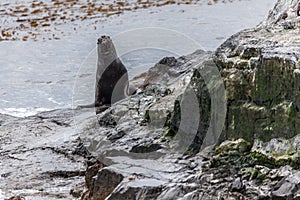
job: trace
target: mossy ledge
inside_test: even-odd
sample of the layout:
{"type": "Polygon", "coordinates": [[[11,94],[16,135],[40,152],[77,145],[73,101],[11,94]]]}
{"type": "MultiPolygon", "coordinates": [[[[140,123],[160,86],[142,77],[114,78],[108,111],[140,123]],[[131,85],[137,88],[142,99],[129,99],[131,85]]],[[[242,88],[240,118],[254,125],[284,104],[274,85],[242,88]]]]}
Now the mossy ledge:
{"type": "Polygon", "coordinates": [[[242,138],[253,143],[255,138],[265,142],[269,141],[273,138],[292,138],[300,133],[300,76],[299,63],[300,41],[298,36],[299,18],[295,15],[286,20],[282,20],[281,16],[288,8],[295,7],[299,1],[291,0],[293,1],[278,1],[275,7],[270,13],[268,19],[263,22],[257,27],[242,31],[232,36],[217,49],[214,56],[214,60],[222,75],[227,93],[228,102],[226,124],[223,133],[223,139],[235,139],[242,138]],[[285,30],[285,23],[291,23],[295,24],[294,29],[285,30]]]}

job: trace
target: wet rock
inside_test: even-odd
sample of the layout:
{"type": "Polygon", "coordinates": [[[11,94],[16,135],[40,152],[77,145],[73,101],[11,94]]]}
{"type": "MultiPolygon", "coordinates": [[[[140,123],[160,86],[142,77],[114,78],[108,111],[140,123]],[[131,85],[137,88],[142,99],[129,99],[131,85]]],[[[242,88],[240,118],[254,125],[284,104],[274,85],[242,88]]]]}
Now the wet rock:
{"type": "Polygon", "coordinates": [[[170,67],[176,66],[176,63],[179,61],[174,57],[166,57],[164,58],[158,62],[158,63],[162,65],[166,65],[170,67]]]}
{"type": "Polygon", "coordinates": [[[126,133],[123,131],[119,131],[115,134],[111,133],[108,137],[108,141],[109,139],[112,143],[117,140],[123,138],[121,137],[125,136],[126,133]]]}
{"type": "Polygon", "coordinates": [[[157,187],[145,186],[141,184],[137,183],[137,185],[136,186],[132,186],[128,184],[126,187],[123,187],[122,185],[115,190],[108,198],[108,200],[118,200],[137,199],[144,199],[146,200],[157,199],[158,195],[161,193],[162,189],[161,187],[157,187]]]}
{"type": "Polygon", "coordinates": [[[85,188],[85,184],[84,182],[82,183],[77,185],[73,188],[70,190],[70,194],[74,197],[76,198],[80,198],[84,192],[85,188]]]}
{"type": "Polygon", "coordinates": [[[133,146],[131,150],[130,151],[130,152],[135,153],[148,153],[156,151],[162,148],[163,147],[159,144],[155,144],[151,143],[150,144],[142,145],[133,146]]]}
{"type": "Polygon", "coordinates": [[[243,139],[239,139],[235,141],[225,141],[218,146],[216,150],[219,153],[228,153],[232,152],[233,153],[235,152],[240,153],[249,152],[251,148],[251,144],[243,139]]]}
{"type": "Polygon", "coordinates": [[[286,22],[282,24],[283,28],[286,29],[295,29],[296,28],[296,24],[292,22],[286,22]]]}
{"type": "Polygon", "coordinates": [[[118,124],[117,123],[114,118],[111,114],[112,113],[107,113],[107,114],[100,118],[99,121],[100,126],[114,127],[118,124]]]}
{"type": "Polygon", "coordinates": [[[299,194],[300,186],[300,172],[297,172],[288,176],[282,180],[275,186],[274,191],[272,191],[272,198],[275,199],[296,199],[295,197],[298,192],[299,194]]]}
{"type": "Polygon", "coordinates": [[[89,191],[88,199],[102,200],[106,199],[118,185],[123,179],[124,177],[120,174],[110,169],[104,168],[97,173],[97,174],[95,178],[93,178],[91,188],[89,191]]]}
{"type": "Polygon", "coordinates": [[[271,9],[268,16],[266,20],[265,20],[259,24],[259,27],[269,27],[275,24],[282,22],[282,15],[286,13],[288,16],[289,14],[289,19],[292,19],[297,17],[297,12],[289,13],[289,9],[298,10],[298,1],[296,0],[286,1],[280,0],[278,1],[277,1],[273,9],[271,9]]]}
{"type": "Polygon", "coordinates": [[[299,153],[297,149],[297,147],[299,144],[299,137],[298,135],[290,139],[275,138],[271,140],[268,142],[264,142],[256,140],[255,141],[252,148],[253,155],[259,155],[260,153],[260,157],[263,157],[263,160],[273,163],[274,166],[280,166],[289,165],[293,167],[295,169],[299,169],[299,164],[300,162],[299,157],[299,153]]]}
{"type": "Polygon", "coordinates": [[[85,177],[86,187],[89,189],[91,189],[92,185],[93,177],[97,175],[98,171],[104,167],[105,167],[105,165],[97,161],[95,164],[91,165],[88,166],[86,172],[85,177]]]}
{"type": "Polygon", "coordinates": [[[198,195],[196,191],[197,188],[196,184],[179,184],[176,186],[177,185],[173,185],[173,187],[170,186],[161,193],[157,198],[157,199],[166,200],[171,200],[175,197],[178,199],[197,199],[198,197],[198,195]]]}
{"type": "MultiPolygon", "coordinates": [[[[181,140],[183,146],[187,146],[186,153],[195,154],[206,147],[216,143],[222,130],[222,123],[225,118],[226,102],[225,91],[222,79],[219,75],[218,69],[215,64],[211,59],[207,59],[193,71],[190,83],[183,94],[177,97],[172,114],[167,124],[168,129],[166,133],[167,136],[177,138],[181,140]],[[214,127],[215,131],[212,131],[211,127],[214,127]]],[[[181,151],[185,151],[182,148],[181,151]]]]}
{"type": "Polygon", "coordinates": [[[11,197],[8,199],[6,200],[25,200],[25,198],[21,196],[14,196],[12,197],[11,197]]]}
{"type": "Polygon", "coordinates": [[[74,150],[81,145],[78,137],[74,135],[73,122],[73,110],[53,110],[55,111],[45,112],[34,116],[23,118],[17,118],[0,116],[0,121],[4,121],[0,127],[0,137],[1,143],[0,152],[1,164],[0,172],[2,181],[0,181],[0,194],[4,193],[6,198],[17,194],[27,199],[32,199],[45,198],[49,199],[72,198],[70,194],[70,189],[83,182],[84,180],[85,169],[84,165],[85,155],[74,150]]]}
{"type": "Polygon", "coordinates": [[[90,154],[87,149],[84,145],[80,140],[80,138],[78,138],[79,143],[78,144],[77,146],[72,153],[75,155],[79,155],[86,158],[90,156],[90,154]]]}
{"type": "Polygon", "coordinates": [[[232,184],[231,191],[236,192],[238,192],[244,189],[244,186],[241,178],[239,177],[235,179],[232,184]]]}
{"type": "Polygon", "coordinates": [[[298,108],[299,100],[299,77],[295,71],[299,66],[299,39],[295,30],[299,25],[299,20],[294,12],[294,16],[282,21],[280,15],[290,8],[296,9],[298,2],[294,0],[288,1],[279,0],[265,21],[255,28],[242,31],[232,36],[216,50],[214,60],[218,66],[224,78],[225,86],[228,93],[228,100],[226,124],[225,131],[223,132],[224,138],[244,138],[245,140],[253,142],[254,138],[264,141],[269,141],[273,138],[281,137],[284,138],[291,138],[300,133],[298,128],[300,112],[298,108]]]}

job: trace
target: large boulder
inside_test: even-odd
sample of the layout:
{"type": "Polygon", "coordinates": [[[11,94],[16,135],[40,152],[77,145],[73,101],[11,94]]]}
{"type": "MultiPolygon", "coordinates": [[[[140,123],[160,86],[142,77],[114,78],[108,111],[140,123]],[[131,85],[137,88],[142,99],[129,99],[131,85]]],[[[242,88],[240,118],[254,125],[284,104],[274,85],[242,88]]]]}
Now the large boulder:
{"type": "Polygon", "coordinates": [[[242,31],[232,36],[217,49],[215,54],[214,59],[222,74],[227,92],[227,96],[228,100],[226,126],[224,132],[224,138],[243,138],[247,140],[252,141],[256,138],[264,141],[268,141],[273,138],[278,137],[290,138],[300,133],[300,71],[299,66],[300,38],[298,32],[300,19],[295,12],[288,12],[289,9],[297,10],[297,1],[291,1],[279,0],[267,19],[255,28],[242,31]],[[288,13],[289,17],[285,19],[281,18],[284,13],[288,13]]]}

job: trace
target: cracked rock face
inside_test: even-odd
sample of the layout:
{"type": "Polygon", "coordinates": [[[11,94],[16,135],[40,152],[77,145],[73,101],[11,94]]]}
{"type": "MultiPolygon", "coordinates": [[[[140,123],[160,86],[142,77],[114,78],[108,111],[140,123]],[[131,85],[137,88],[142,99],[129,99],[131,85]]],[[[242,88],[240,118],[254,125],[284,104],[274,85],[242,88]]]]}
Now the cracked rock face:
{"type": "Polygon", "coordinates": [[[1,134],[0,137],[1,144],[0,149],[0,187],[1,193],[6,198],[13,197],[10,199],[34,199],[38,200],[49,199],[71,199],[82,194],[75,194],[74,188],[78,188],[79,191],[83,191],[85,170],[84,162],[89,153],[85,150],[81,142],[73,134],[73,110],[57,110],[55,111],[41,113],[35,116],[24,118],[16,118],[5,115],[0,115],[1,124],[0,129],[1,134]]]}
{"type": "Polygon", "coordinates": [[[255,28],[242,31],[234,35],[230,38],[216,50],[214,59],[218,66],[224,78],[226,88],[228,96],[228,107],[226,128],[224,132],[225,138],[237,138],[241,137],[252,142],[254,138],[267,141],[275,137],[291,138],[300,133],[300,97],[299,55],[300,49],[300,40],[299,33],[300,19],[295,12],[290,14],[290,18],[284,19],[280,17],[289,8],[297,9],[298,1],[282,1],[277,2],[274,9],[270,13],[268,19],[255,28]]]}

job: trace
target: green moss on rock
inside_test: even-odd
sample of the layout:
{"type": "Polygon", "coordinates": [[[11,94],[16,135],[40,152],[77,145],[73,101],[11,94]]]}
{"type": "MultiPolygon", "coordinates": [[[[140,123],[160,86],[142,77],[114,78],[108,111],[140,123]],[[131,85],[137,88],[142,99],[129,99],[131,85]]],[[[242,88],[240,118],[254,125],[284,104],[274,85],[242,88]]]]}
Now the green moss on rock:
{"type": "Polygon", "coordinates": [[[231,141],[226,141],[222,143],[218,146],[216,148],[216,153],[219,154],[230,154],[235,152],[236,153],[243,154],[241,153],[249,152],[251,148],[251,143],[246,141],[243,139],[237,139],[239,140],[231,141]]]}
{"type": "Polygon", "coordinates": [[[256,164],[258,164],[269,167],[270,168],[275,168],[288,165],[294,168],[295,169],[299,169],[300,167],[300,163],[299,154],[298,152],[292,155],[287,155],[289,154],[278,156],[268,156],[262,153],[258,152],[251,152],[250,155],[256,164]]]}

